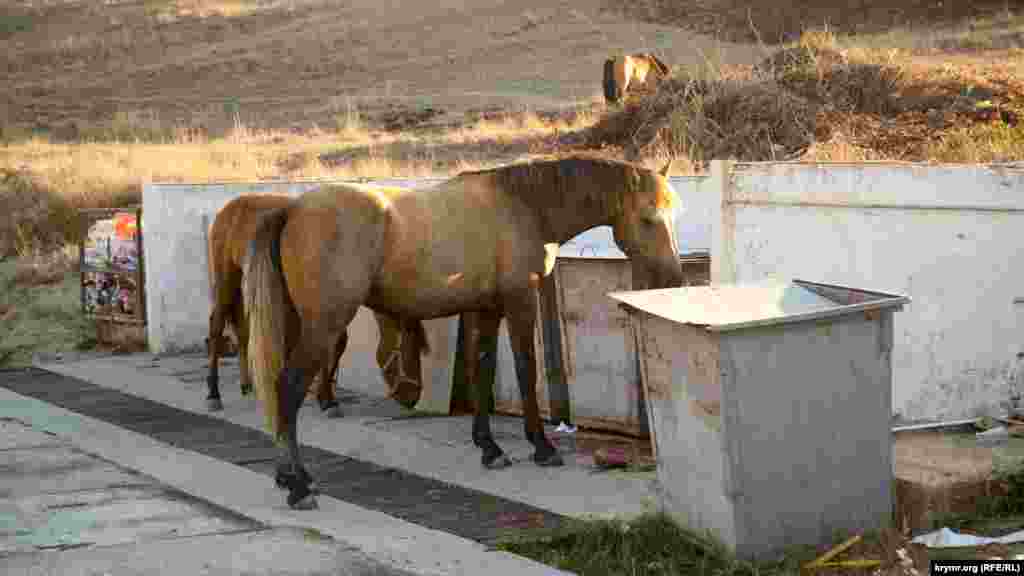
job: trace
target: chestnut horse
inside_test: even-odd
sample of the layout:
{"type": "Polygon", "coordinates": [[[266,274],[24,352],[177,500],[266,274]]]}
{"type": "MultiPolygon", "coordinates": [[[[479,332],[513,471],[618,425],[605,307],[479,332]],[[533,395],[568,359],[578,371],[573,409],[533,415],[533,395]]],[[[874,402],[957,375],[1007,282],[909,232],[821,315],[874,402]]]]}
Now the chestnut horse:
{"type": "MultiPolygon", "coordinates": [[[[502,316],[507,322],[524,410],[525,437],[534,445],[533,461],[540,466],[562,466],[563,459],[544,434],[536,396],[536,361],[533,343],[536,315],[535,291],[542,276],[551,272],[544,244],[560,244],[595,226],[611,225],[617,245],[630,257],[636,285],[653,288],[681,286],[683,279],[674,229],[674,192],[666,177],[668,166],[658,172],[632,164],[590,156],[536,161],[462,174],[433,187],[385,194],[383,190],[355,185],[327,185],[305,192],[286,208],[272,211],[261,221],[247,252],[243,285],[244,302],[250,314],[249,361],[253,384],[264,392],[266,425],[283,451],[274,479],[289,490],[287,505],[298,510],[316,506],[311,477],[302,464],[297,436],[297,415],[303,399],[303,381],[327,349],[328,336],[345,330],[361,305],[405,320],[423,320],[463,313],[475,327],[469,341],[495,327],[502,316]],[[301,336],[292,348],[286,347],[285,319],[293,306],[301,320],[301,336]]],[[[511,464],[492,436],[488,412],[490,387],[471,382],[479,397],[473,424],[473,441],[482,451],[482,464],[490,469],[511,464]]]]}
{"type": "MultiPolygon", "coordinates": [[[[292,198],[281,194],[248,194],[232,199],[217,214],[209,232],[208,253],[209,271],[213,305],[209,321],[209,335],[206,341],[209,360],[207,407],[212,411],[223,410],[219,389],[219,359],[223,355],[225,343],[223,332],[226,324],[235,332],[238,342],[241,393],[246,396],[252,389],[247,358],[248,334],[241,294],[242,262],[247,244],[253,235],[260,217],[270,211],[288,206],[292,198]]],[[[388,387],[388,395],[409,409],[418,402],[422,389],[420,378],[420,354],[430,352],[422,322],[405,322],[403,326],[398,319],[379,313],[374,313],[381,331],[377,357],[388,387]],[[401,338],[406,333],[411,335],[410,339],[401,338]]],[[[333,377],[347,342],[347,332],[343,330],[335,342],[332,363],[321,362],[317,398],[321,409],[330,417],[340,416],[340,409],[336,398],[333,377]]],[[[298,317],[293,315],[291,322],[295,331],[289,341],[297,337],[298,317]]]]}
{"type": "Polygon", "coordinates": [[[663,78],[669,74],[669,68],[652,53],[637,53],[607,59],[604,64],[603,73],[603,86],[606,103],[617,103],[623,98],[630,87],[647,82],[648,75],[654,78],[663,78]]]}

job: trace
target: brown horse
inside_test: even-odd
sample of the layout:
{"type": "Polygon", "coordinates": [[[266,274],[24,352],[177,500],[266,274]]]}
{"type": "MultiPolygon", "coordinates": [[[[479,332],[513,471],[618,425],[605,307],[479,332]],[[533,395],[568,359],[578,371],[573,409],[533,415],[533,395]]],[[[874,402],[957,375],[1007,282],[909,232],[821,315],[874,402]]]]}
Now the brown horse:
{"type": "MultiPolygon", "coordinates": [[[[532,459],[540,466],[562,465],[562,458],[544,434],[536,397],[536,360],[533,344],[537,281],[548,272],[545,243],[562,243],[599,224],[612,226],[616,243],[631,258],[636,285],[655,288],[681,285],[683,278],[674,231],[674,192],[665,176],[668,166],[660,172],[613,160],[579,156],[558,160],[544,160],[459,175],[435,187],[386,195],[381,190],[353,185],[324,186],[299,196],[289,207],[268,213],[257,230],[246,256],[243,295],[250,317],[249,361],[254,385],[264,391],[267,426],[284,451],[275,479],[290,490],[286,502],[295,509],[316,506],[310,476],[300,461],[297,436],[297,414],[303,398],[303,380],[324,352],[329,335],[344,331],[360,305],[406,320],[424,320],[468,312],[475,335],[490,330],[503,316],[507,321],[524,408],[526,438],[536,447],[532,459]],[[301,319],[301,339],[288,349],[283,325],[293,305],[301,319]]],[[[489,425],[489,387],[476,385],[478,396],[472,434],[486,467],[504,467],[511,463],[494,441],[489,425]]]]}
{"type": "Polygon", "coordinates": [[[605,98],[607,103],[617,103],[623,98],[630,87],[646,83],[648,76],[663,78],[669,74],[669,68],[652,53],[638,53],[607,59],[604,64],[603,85],[605,98]]]}
{"type": "MultiPolygon", "coordinates": [[[[238,340],[241,393],[246,396],[252,388],[247,359],[248,334],[241,295],[242,275],[242,261],[248,241],[252,238],[260,217],[270,211],[288,206],[292,198],[279,194],[248,194],[231,200],[218,213],[210,230],[208,248],[210,280],[213,304],[209,322],[209,335],[206,341],[209,360],[207,407],[212,411],[223,410],[219,389],[219,361],[226,343],[223,333],[226,324],[234,331],[238,340]]],[[[397,319],[375,312],[380,332],[378,362],[384,372],[390,396],[404,406],[411,407],[418,402],[422,388],[420,380],[420,354],[428,352],[430,348],[421,322],[405,322],[402,326],[397,319]],[[411,334],[411,339],[403,339],[399,329],[411,334]]],[[[335,343],[331,362],[320,362],[319,384],[316,394],[321,409],[330,417],[340,416],[340,408],[336,398],[333,378],[347,343],[347,331],[342,331],[335,343]]],[[[291,317],[293,331],[288,341],[295,341],[299,324],[297,315],[291,317]]]]}

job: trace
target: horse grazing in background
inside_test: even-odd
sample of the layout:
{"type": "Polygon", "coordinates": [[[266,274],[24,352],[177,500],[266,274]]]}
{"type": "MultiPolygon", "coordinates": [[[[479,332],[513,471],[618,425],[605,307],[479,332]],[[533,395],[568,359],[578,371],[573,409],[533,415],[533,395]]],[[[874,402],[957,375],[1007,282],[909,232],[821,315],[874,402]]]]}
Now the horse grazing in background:
{"type": "MultiPolygon", "coordinates": [[[[250,243],[245,262],[243,297],[250,321],[248,361],[254,386],[263,391],[267,427],[284,451],[274,477],[279,486],[288,487],[288,506],[299,509],[316,506],[311,478],[300,460],[296,418],[303,399],[303,381],[330,345],[329,335],[343,332],[361,305],[403,320],[423,320],[468,313],[487,328],[506,318],[525,415],[525,435],[534,447],[533,461],[540,466],[563,465],[562,458],[543,432],[536,395],[536,359],[533,345],[537,284],[550,270],[544,244],[560,244],[595,226],[611,225],[617,245],[631,258],[635,286],[652,288],[682,286],[683,276],[674,229],[674,193],[664,170],[657,172],[632,164],[582,155],[563,159],[536,161],[458,175],[432,188],[385,193],[382,189],[355,185],[326,185],[306,192],[287,206],[264,216],[250,243]],[[301,322],[300,337],[289,347],[285,327],[290,310],[295,309],[301,322]]],[[[503,467],[512,464],[492,437],[488,410],[491,388],[471,381],[478,395],[472,433],[485,467],[503,467]]]]}
{"type": "Polygon", "coordinates": [[[641,85],[647,82],[649,76],[656,79],[665,78],[669,73],[669,68],[652,53],[637,53],[614,58],[609,58],[604,62],[603,77],[603,88],[606,102],[612,104],[620,102],[625,96],[630,87],[641,85]]]}
{"type": "MultiPolygon", "coordinates": [[[[242,262],[246,248],[256,229],[260,217],[270,211],[288,206],[292,198],[279,194],[248,194],[232,199],[218,213],[210,230],[208,246],[209,273],[213,304],[209,322],[209,334],[206,340],[209,362],[207,408],[212,411],[223,410],[219,389],[219,359],[223,355],[226,342],[223,332],[226,324],[235,332],[238,342],[241,393],[246,396],[252,389],[247,357],[248,333],[242,297],[242,262]]],[[[418,402],[422,389],[420,378],[420,354],[428,352],[430,348],[421,322],[406,322],[375,312],[380,332],[378,362],[388,386],[388,395],[409,409],[418,402]],[[409,339],[401,337],[406,333],[410,335],[409,339]]],[[[324,355],[332,361],[319,361],[319,383],[316,394],[320,408],[330,417],[340,417],[340,408],[336,398],[333,378],[347,343],[347,331],[343,330],[334,342],[333,353],[326,351],[324,355]]],[[[299,324],[297,314],[290,314],[290,341],[295,341],[299,324]]]]}

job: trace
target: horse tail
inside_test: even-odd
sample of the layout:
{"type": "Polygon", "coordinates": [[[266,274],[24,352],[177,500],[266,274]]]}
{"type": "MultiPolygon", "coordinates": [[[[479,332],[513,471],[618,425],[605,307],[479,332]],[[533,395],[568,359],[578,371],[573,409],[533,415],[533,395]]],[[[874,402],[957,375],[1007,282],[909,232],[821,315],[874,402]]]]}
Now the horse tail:
{"type": "Polygon", "coordinates": [[[213,234],[216,227],[216,216],[213,224],[203,231],[206,240],[207,260],[207,266],[209,293],[211,301],[215,306],[216,303],[216,293],[217,288],[216,284],[215,263],[214,240],[213,234]]]}
{"type": "Polygon", "coordinates": [[[604,64],[603,86],[605,99],[610,103],[614,103],[618,101],[615,83],[614,70],[614,58],[607,58],[604,64]]]}
{"type": "Polygon", "coordinates": [[[250,376],[258,398],[263,402],[266,425],[274,440],[279,442],[284,440],[286,432],[282,427],[284,411],[280,401],[279,376],[287,354],[286,341],[286,323],[292,304],[288,295],[280,263],[280,237],[289,214],[289,208],[280,208],[268,212],[260,221],[250,242],[245,260],[242,289],[244,306],[249,324],[248,357],[250,376]]]}

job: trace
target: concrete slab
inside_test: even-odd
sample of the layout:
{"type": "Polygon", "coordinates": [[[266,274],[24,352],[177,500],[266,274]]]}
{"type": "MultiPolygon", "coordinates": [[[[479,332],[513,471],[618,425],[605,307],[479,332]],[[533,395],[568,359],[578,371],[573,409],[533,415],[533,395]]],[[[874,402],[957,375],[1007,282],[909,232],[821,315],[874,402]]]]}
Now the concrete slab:
{"type": "Polygon", "coordinates": [[[220,534],[198,538],[184,538],[98,548],[39,552],[4,558],[0,561],[6,574],[17,574],[25,576],[94,576],[104,574],[144,575],[153,574],[201,574],[205,576],[283,574],[308,576],[385,574],[399,576],[400,572],[383,570],[378,564],[330,538],[307,530],[292,528],[280,528],[233,534],[220,534]]]}
{"type": "Polygon", "coordinates": [[[12,478],[20,480],[21,487],[0,498],[0,573],[26,575],[165,574],[298,574],[309,576],[324,574],[383,574],[389,576],[406,576],[410,573],[391,569],[326,535],[311,529],[269,528],[260,523],[169,488],[154,479],[75,449],[68,441],[13,420],[0,420],[7,449],[0,452],[4,472],[0,485],[6,486],[12,478]],[[84,467],[107,476],[86,477],[63,472],[84,467]],[[57,474],[65,483],[37,482],[57,474]]]}
{"type": "Polygon", "coordinates": [[[78,450],[59,437],[36,430],[16,420],[2,420],[6,448],[0,454],[0,556],[46,549],[118,544],[169,536],[182,537],[199,534],[252,529],[259,525],[253,521],[223,512],[218,513],[200,502],[162,486],[155,480],[78,450]]]}
{"type": "Polygon", "coordinates": [[[39,549],[121,544],[171,537],[183,537],[255,528],[257,523],[231,516],[227,517],[211,514],[198,505],[155,485],[40,494],[14,499],[0,499],[0,553],[27,552],[39,549]]]}
{"type": "Polygon", "coordinates": [[[18,448],[27,448],[39,446],[57,446],[61,444],[60,439],[55,436],[38,431],[27,427],[20,423],[9,420],[0,420],[0,451],[8,450],[18,448]]]}
{"type": "MultiPolygon", "coordinates": [[[[656,502],[657,480],[650,474],[596,474],[585,459],[570,459],[569,465],[561,468],[539,468],[528,461],[533,449],[523,438],[516,419],[494,418],[495,431],[501,433],[500,444],[517,463],[508,469],[496,471],[482,469],[479,452],[471,443],[464,418],[419,418],[396,420],[367,415],[332,420],[324,418],[310,399],[300,411],[299,436],[301,442],[339,454],[515,500],[566,516],[632,516],[648,510],[656,502]]],[[[221,388],[225,410],[209,414],[204,407],[204,383],[184,383],[162,371],[187,372],[205,366],[205,357],[194,355],[159,358],[160,370],[140,370],[138,366],[152,363],[152,354],[138,354],[41,366],[46,369],[196,413],[206,414],[258,430],[264,430],[262,408],[254,397],[241,397],[236,384],[225,380],[221,388]]]]}
{"type": "Polygon", "coordinates": [[[92,457],[65,445],[50,445],[10,449],[0,452],[0,496],[7,498],[17,498],[32,494],[61,491],[72,485],[79,490],[93,490],[116,486],[126,486],[137,485],[140,481],[138,475],[115,465],[92,457]]]}
{"type": "MultiPolygon", "coordinates": [[[[566,573],[512,554],[491,550],[480,544],[442,532],[425,528],[326,496],[319,496],[319,510],[297,511],[288,509],[281,494],[265,475],[190,451],[169,446],[144,435],[0,388],[0,418],[18,419],[33,427],[74,441],[78,447],[103,458],[119,462],[130,462],[133,468],[187,494],[199,495],[214,505],[233,511],[268,526],[310,528],[334,538],[341,544],[355,549],[387,567],[386,574],[402,569],[417,574],[495,574],[554,575],[566,573]]],[[[51,556],[37,556],[32,560],[18,559],[18,573],[75,573],[74,562],[51,556]]],[[[128,550],[108,559],[107,565],[127,566],[157,562],[157,555],[148,561],[128,550]]],[[[224,570],[233,571],[237,558],[220,556],[224,570]]],[[[203,571],[174,568],[173,573],[199,573],[203,571]]],[[[181,563],[195,562],[181,551],[181,563]]],[[[166,379],[160,379],[165,388],[174,388],[166,379]]],[[[147,378],[132,370],[139,382],[147,378]]],[[[303,573],[282,569],[279,573],[303,573]]],[[[225,551],[210,552],[214,557],[225,551]]],[[[129,573],[147,573],[130,569],[129,573]]],[[[153,570],[166,571],[158,566],[153,570]]]]}

